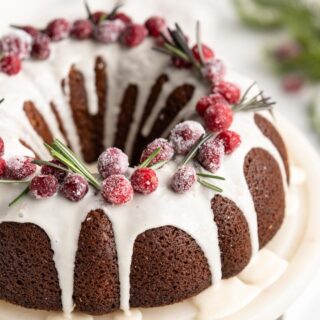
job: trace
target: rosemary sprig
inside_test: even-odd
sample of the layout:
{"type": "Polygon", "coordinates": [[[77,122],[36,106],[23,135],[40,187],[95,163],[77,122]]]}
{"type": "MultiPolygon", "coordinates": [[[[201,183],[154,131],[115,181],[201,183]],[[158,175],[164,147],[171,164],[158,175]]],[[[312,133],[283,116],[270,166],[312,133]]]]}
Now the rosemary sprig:
{"type": "Polygon", "coordinates": [[[200,23],[201,22],[197,21],[196,28],[196,37],[198,50],[200,58],[201,64],[203,67],[205,63],[205,58],[203,53],[203,49],[201,39],[201,28],[200,23]]]}
{"type": "Polygon", "coordinates": [[[30,182],[31,181],[25,180],[0,180],[0,184],[29,184],[30,182]]]}
{"type": "Polygon", "coordinates": [[[123,5],[123,4],[119,2],[117,3],[116,3],[114,7],[110,13],[110,14],[107,15],[106,20],[112,20],[115,16],[117,12],[123,5]]]}
{"type": "Polygon", "coordinates": [[[60,166],[48,161],[46,161],[34,159],[32,162],[33,163],[37,165],[41,165],[39,166],[45,165],[67,172],[71,172],[68,168],[60,166]]]}
{"type": "MultiPolygon", "coordinates": [[[[123,4],[118,2],[114,7],[109,14],[103,15],[98,23],[98,24],[106,20],[112,20],[115,16],[117,12],[123,5],[123,4]]],[[[87,1],[85,0],[84,2],[86,10],[88,15],[88,19],[91,20],[92,23],[96,23],[97,22],[93,20],[93,17],[92,12],[87,1]]]]}
{"type": "Polygon", "coordinates": [[[48,149],[53,157],[57,159],[67,166],[70,170],[83,176],[92,186],[98,190],[100,190],[101,186],[99,182],[91,173],[86,167],[82,161],[78,159],[74,153],[64,144],[59,140],[55,139],[52,145],[44,144],[48,149]]]}
{"type": "Polygon", "coordinates": [[[1,99],[0,100],[0,105],[4,100],[4,98],[3,98],[1,99]]]}
{"type": "Polygon", "coordinates": [[[164,166],[167,162],[168,164],[168,160],[162,160],[164,161],[159,161],[159,162],[153,165],[152,165],[148,167],[154,170],[157,170],[164,166]]]}
{"type": "Polygon", "coordinates": [[[139,165],[139,168],[147,168],[155,157],[158,155],[161,150],[161,148],[159,147],[154,151],[153,151],[149,157],[139,165]]]}
{"type": "Polygon", "coordinates": [[[199,177],[198,177],[197,181],[202,185],[207,188],[208,188],[216,192],[220,192],[219,193],[223,192],[223,189],[220,188],[208,182],[209,181],[204,180],[199,177]]]}
{"type": "Polygon", "coordinates": [[[19,201],[26,195],[29,193],[29,186],[27,186],[14,200],[10,202],[8,206],[10,207],[17,203],[19,201]]]}
{"type": "Polygon", "coordinates": [[[199,173],[201,172],[197,173],[197,177],[198,176],[202,178],[208,178],[220,180],[227,180],[224,177],[215,175],[208,173],[199,173]]]}

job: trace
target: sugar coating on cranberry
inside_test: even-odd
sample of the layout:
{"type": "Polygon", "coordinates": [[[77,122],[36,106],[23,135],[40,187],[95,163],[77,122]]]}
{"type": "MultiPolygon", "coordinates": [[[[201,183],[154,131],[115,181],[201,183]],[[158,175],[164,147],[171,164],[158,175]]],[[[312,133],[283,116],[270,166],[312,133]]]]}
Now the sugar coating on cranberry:
{"type": "Polygon", "coordinates": [[[69,36],[70,28],[70,24],[67,20],[62,18],[52,20],[47,26],[46,29],[47,36],[48,35],[52,41],[59,41],[64,39],[68,37],[69,36]]]}
{"type": "Polygon", "coordinates": [[[155,38],[160,36],[161,32],[162,32],[165,30],[166,26],[166,22],[164,18],[159,16],[151,16],[145,23],[145,27],[146,27],[148,31],[150,36],[155,37],[155,38]]]}
{"type": "Polygon", "coordinates": [[[205,131],[203,127],[200,123],[195,121],[189,120],[178,124],[172,129],[170,133],[169,140],[172,144],[176,153],[180,155],[185,155],[191,150],[194,145],[205,133],[205,131]]]}
{"type": "Polygon", "coordinates": [[[65,198],[73,202],[77,202],[83,199],[87,193],[89,189],[89,187],[88,183],[85,178],[80,175],[76,174],[69,174],[65,179],[60,189],[61,193],[63,194],[65,198]]]}
{"type": "Polygon", "coordinates": [[[149,194],[155,191],[158,187],[159,182],[158,179],[156,172],[150,168],[139,168],[134,171],[134,172],[131,177],[131,183],[133,188],[136,192],[144,194],[144,195],[149,194]]]}
{"type": "Polygon", "coordinates": [[[47,59],[50,55],[51,51],[50,46],[50,39],[47,35],[40,33],[34,37],[34,41],[33,41],[31,54],[32,58],[36,59],[43,60],[47,59]]]}
{"type": "MultiPolygon", "coordinates": [[[[214,58],[214,54],[213,50],[204,44],[201,44],[202,55],[205,63],[213,59],[214,58]]],[[[192,49],[193,54],[195,58],[197,61],[201,61],[201,55],[199,52],[199,47],[198,45],[194,45],[192,49]]]]}
{"type": "Polygon", "coordinates": [[[113,20],[119,19],[120,20],[126,25],[128,25],[132,24],[132,21],[131,17],[130,17],[126,14],[122,12],[118,12],[113,16],[113,20]]]}
{"type": "Polygon", "coordinates": [[[202,73],[207,80],[212,84],[222,80],[225,75],[226,69],[224,63],[219,59],[214,59],[206,63],[202,69],[202,73]]]}
{"type": "Polygon", "coordinates": [[[233,112],[229,105],[225,103],[219,102],[214,105],[210,107],[205,111],[204,116],[204,121],[208,129],[213,132],[218,132],[223,130],[227,130],[229,128],[233,121],[233,112]]]}
{"type": "Polygon", "coordinates": [[[120,174],[124,174],[128,169],[129,165],[128,156],[119,149],[114,147],[112,147],[107,149],[99,156],[98,161],[98,170],[100,174],[103,178],[106,178],[111,175],[120,174]]]}
{"type": "Polygon", "coordinates": [[[129,180],[123,175],[117,175],[119,174],[115,175],[112,175],[105,179],[102,184],[102,195],[105,200],[110,203],[113,204],[119,205],[124,204],[130,201],[133,197],[133,189],[131,184],[129,180]]]}
{"type": "MultiPolygon", "coordinates": [[[[59,183],[62,183],[67,175],[68,174],[66,171],[53,167],[49,165],[43,165],[41,169],[41,174],[46,175],[52,175],[57,179],[59,183]]],[[[60,167],[65,168],[66,168],[66,166],[58,160],[53,160],[49,162],[60,167]]]]}
{"type": "Polygon", "coordinates": [[[158,163],[162,161],[167,161],[171,160],[174,155],[174,150],[172,144],[167,140],[163,138],[158,138],[151,142],[144,150],[141,156],[140,161],[141,163],[145,161],[149,156],[159,148],[160,148],[160,151],[154,158],[150,163],[150,165],[153,165],[158,163]]]}
{"type": "Polygon", "coordinates": [[[4,155],[5,147],[4,141],[0,136],[0,157],[4,155]]]}
{"type": "Polygon", "coordinates": [[[200,163],[204,168],[212,173],[214,173],[220,168],[222,160],[224,153],[224,146],[221,140],[217,140],[213,138],[211,138],[202,145],[199,150],[198,156],[198,160],[200,163]]]}
{"type": "Polygon", "coordinates": [[[87,19],[81,19],[74,21],[74,22],[71,28],[70,33],[71,37],[78,40],[82,40],[90,38],[93,32],[93,25],[91,21],[87,19]]]}
{"type": "Polygon", "coordinates": [[[5,175],[6,165],[6,161],[2,158],[0,158],[0,177],[3,177],[5,175]]]}
{"type": "Polygon", "coordinates": [[[35,198],[38,199],[45,199],[49,198],[53,196],[57,193],[59,185],[58,181],[54,176],[50,175],[40,175],[35,177],[34,177],[31,182],[29,187],[31,195],[35,198]]]}
{"type": "Polygon", "coordinates": [[[125,25],[121,20],[117,19],[118,20],[111,20],[113,21],[107,20],[102,22],[95,27],[94,34],[95,39],[100,42],[103,43],[107,44],[112,43],[117,41],[122,33],[126,26],[125,25]]]}
{"type": "Polygon", "coordinates": [[[171,188],[176,192],[178,193],[182,193],[188,191],[193,186],[197,179],[196,174],[195,168],[189,165],[187,165],[178,169],[172,178],[171,184],[171,188]]]}
{"type": "Polygon", "coordinates": [[[36,165],[32,163],[32,159],[24,156],[16,156],[18,157],[13,157],[8,160],[6,166],[6,170],[5,175],[8,179],[17,180],[22,180],[32,175],[36,172],[36,165]]]}
{"type": "Polygon", "coordinates": [[[226,101],[224,97],[220,94],[218,93],[214,93],[207,96],[202,96],[204,97],[200,98],[196,105],[196,110],[200,116],[203,116],[205,112],[209,107],[214,105],[218,102],[224,102],[226,101]]]}
{"type": "Polygon", "coordinates": [[[128,25],[124,31],[121,36],[121,40],[122,44],[130,48],[135,47],[141,44],[147,35],[148,33],[147,29],[142,25],[138,24],[130,24],[132,25],[128,25]]]}
{"type": "Polygon", "coordinates": [[[220,132],[216,138],[216,140],[222,141],[224,148],[225,154],[230,154],[241,145],[241,139],[240,135],[235,132],[230,130],[220,132]]]}
{"type": "Polygon", "coordinates": [[[18,74],[21,70],[21,61],[17,56],[13,55],[6,55],[8,56],[4,56],[0,61],[0,71],[10,76],[18,74]]]}
{"type": "Polygon", "coordinates": [[[240,88],[236,85],[230,82],[225,81],[221,81],[214,86],[214,91],[215,91],[221,94],[229,103],[234,104],[239,102],[241,94],[240,88]]]}
{"type": "Polygon", "coordinates": [[[32,39],[30,35],[27,33],[21,30],[16,30],[16,31],[4,36],[0,39],[0,51],[2,54],[15,56],[22,60],[27,58],[30,56],[32,39]]]}

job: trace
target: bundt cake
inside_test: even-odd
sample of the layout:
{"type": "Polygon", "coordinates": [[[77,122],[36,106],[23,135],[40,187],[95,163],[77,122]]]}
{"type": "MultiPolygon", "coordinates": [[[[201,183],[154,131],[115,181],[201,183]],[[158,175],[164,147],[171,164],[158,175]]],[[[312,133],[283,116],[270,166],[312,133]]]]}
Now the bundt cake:
{"type": "Polygon", "coordinates": [[[157,17],[148,20],[145,26],[136,24],[124,13],[115,10],[110,14],[89,12],[89,18],[75,22],[71,28],[67,21],[58,19],[49,24],[45,32],[23,26],[12,35],[2,38],[0,48],[4,56],[0,63],[0,98],[4,98],[0,106],[0,177],[0,299],[27,308],[69,313],[74,310],[93,315],[102,315],[121,309],[157,307],[175,303],[196,295],[221,281],[239,274],[248,264],[252,257],[272,239],[281,226],[284,218],[286,189],[290,180],[289,165],[285,144],[277,130],[272,112],[263,108],[272,105],[259,91],[248,79],[224,68],[211,49],[200,44],[190,50],[180,27],[167,31],[164,20],[157,17]],[[64,150],[71,150],[89,166],[93,175],[83,175],[58,157],[57,144],[64,150]],[[75,179],[82,189],[73,190],[75,179]],[[95,174],[98,157],[100,176],[95,174]],[[111,166],[112,172],[106,173],[106,166],[111,166]],[[43,182],[49,175],[50,183],[43,182]]]}

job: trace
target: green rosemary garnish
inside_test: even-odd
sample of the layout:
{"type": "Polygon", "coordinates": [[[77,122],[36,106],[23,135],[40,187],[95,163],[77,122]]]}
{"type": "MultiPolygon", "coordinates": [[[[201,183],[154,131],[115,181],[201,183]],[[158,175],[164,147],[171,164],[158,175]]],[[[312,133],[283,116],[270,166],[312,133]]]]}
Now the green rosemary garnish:
{"type": "Polygon", "coordinates": [[[10,207],[17,203],[20,200],[26,195],[29,193],[29,186],[25,188],[14,200],[10,202],[8,206],[10,207]]]}
{"type": "Polygon", "coordinates": [[[87,1],[86,0],[84,1],[86,10],[88,15],[88,19],[91,20],[92,23],[96,23],[98,24],[104,21],[108,20],[112,20],[115,16],[117,12],[123,5],[123,4],[118,2],[114,7],[109,14],[103,15],[101,16],[100,21],[96,22],[93,18],[92,12],[87,1]]]}
{"type": "Polygon", "coordinates": [[[58,169],[63,171],[71,173],[69,172],[71,172],[68,168],[60,166],[51,162],[47,161],[39,160],[35,159],[31,162],[37,165],[41,165],[40,166],[44,165],[58,169]]]}
{"type": "Polygon", "coordinates": [[[52,145],[44,144],[48,149],[53,157],[60,161],[65,165],[72,171],[83,176],[92,186],[98,190],[100,190],[101,186],[99,182],[90,172],[86,167],[84,163],[76,157],[76,156],[67,146],[57,139],[55,139],[52,145]]]}
{"type": "Polygon", "coordinates": [[[30,183],[30,181],[26,180],[0,180],[0,184],[23,184],[30,183]]]}
{"type": "Polygon", "coordinates": [[[1,99],[0,100],[0,105],[4,100],[4,98],[3,98],[1,99]]]}
{"type": "Polygon", "coordinates": [[[161,168],[167,163],[168,163],[168,160],[162,160],[164,161],[159,161],[159,162],[153,165],[152,165],[148,167],[154,170],[157,170],[161,168]]]}
{"type": "Polygon", "coordinates": [[[214,175],[209,173],[197,173],[197,176],[205,178],[208,178],[220,180],[225,180],[225,178],[221,176],[214,175]]]}
{"type": "Polygon", "coordinates": [[[263,91],[261,91],[253,97],[252,98],[248,100],[247,97],[250,91],[256,83],[254,81],[248,88],[245,92],[241,99],[239,103],[234,105],[232,108],[234,112],[243,112],[248,111],[253,112],[272,109],[275,104],[275,102],[271,100],[271,97],[266,97],[263,95],[263,91]]]}
{"type": "Polygon", "coordinates": [[[219,193],[223,192],[223,189],[220,188],[208,182],[209,181],[204,180],[199,177],[198,177],[197,181],[202,185],[207,188],[208,188],[216,192],[220,192],[219,193]]]}
{"type": "MultiPolygon", "coordinates": [[[[147,168],[155,157],[158,155],[161,150],[161,148],[159,147],[154,151],[153,151],[149,157],[139,165],[139,168],[147,168]]],[[[155,164],[154,166],[158,164],[160,163],[155,164]]]]}

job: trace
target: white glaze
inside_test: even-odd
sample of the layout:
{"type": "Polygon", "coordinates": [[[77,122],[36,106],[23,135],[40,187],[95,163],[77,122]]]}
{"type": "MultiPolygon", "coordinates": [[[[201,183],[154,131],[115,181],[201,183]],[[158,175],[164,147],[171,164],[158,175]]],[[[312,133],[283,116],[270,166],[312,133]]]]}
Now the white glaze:
{"type": "MultiPolygon", "coordinates": [[[[55,44],[52,58],[47,62],[26,62],[22,73],[15,77],[0,76],[0,97],[5,97],[5,101],[0,107],[3,111],[3,120],[0,125],[0,134],[5,140],[8,152],[16,155],[31,154],[16,141],[22,137],[42,157],[47,158],[48,154],[43,146],[41,138],[35,132],[23,113],[22,106],[24,101],[32,100],[45,116],[54,136],[63,139],[50,109],[50,102],[55,102],[63,120],[74,151],[79,152],[79,142],[68,104],[68,87],[65,94],[61,89],[60,81],[67,78],[70,66],[74,64],[84,75],[88,92],[89,109],[92,114],[97,110],[97,101],[94,93],[94,83],[93,66],[96,56],[100,55],[107,61],[108,79],[108,113],[106,133],[106,145],[111,145],[115,134],[115,125],[123,93],[130,83],[137,84],[139,89],[138,106],[134,116],[135,120],[129,135],[128,152],[132,151],[129,146],[133,140],[134,134],[151,86],[162,72],[168,72],[171,83],[166,83],[157,104],[144,129],[144,133],[148,134],[159,111],[165,104],[165,100],[173,88],[184,83],[196,84],[196,93],[184,112],[177,117],[173,122],[181,118],[193,108],[198,98],[204,94],[207,89],[199,83],[189,71],[173,71],[167,65],[168,60],[150,49],[151,44],[149,40],[133,50],[126,50],[117,45],[104,46],[85,42],[74,42],[70,40],[55,44]]],[[[191,191],[183,195],[177,195],[168,188],[169,181],[176,168],[176,163],[170,163],[159,171],[160,187],[155,193],[146,197],[136,195],[132,202],[120,207],[107,206],[91,192],[79,204],[70,203],[59,196],[45,201],[37,201],[27,197],[14,207],[8,209],[6,200],[0,202],[0,221],[31,222],[43,228],[50,238],[62,293],[63,308],[66,313],[73,311],[73,268],[81,224],[91,209],[103,208],[113,225],[117,247],[121,290],[121,309],[129,311],[130,284],[129,280],[132,252],[135,239],[141,233],[152,228],[169,225],[182,229],[194,238],[205,254],[213,276],[213,282],[217,285],[221,277],[221,265],[217,231],[210,206],[213,192],[197,184],[191,191]]],[[[256,126],[252,114],[246,113],[236,115],[232,128],[242,136],[242,144],[232,156],[226,156],[220,170],[216,173],[225,177],[226,181],[220,184],[224,191],[223,195],[234,201],[243,212],[248,222],[254,255],[258,250],[257,218],[252,199],[243,174],[243,165],[245,154],[254,147],[260,147],[268,151],[278,162],[285,178],[284,168],[278,151],[256,126]]],[[[243,92],[250,84],[249,80],[230,72],[227,76],[240,86],[243,92]]],[[[14,198],[18,191],[16,186],[0,185],[0,194],[6,194],[7,199],[14,198]]]]}

